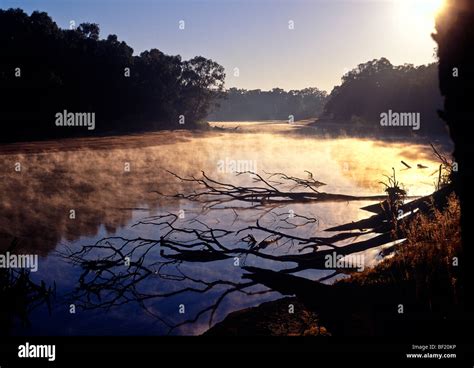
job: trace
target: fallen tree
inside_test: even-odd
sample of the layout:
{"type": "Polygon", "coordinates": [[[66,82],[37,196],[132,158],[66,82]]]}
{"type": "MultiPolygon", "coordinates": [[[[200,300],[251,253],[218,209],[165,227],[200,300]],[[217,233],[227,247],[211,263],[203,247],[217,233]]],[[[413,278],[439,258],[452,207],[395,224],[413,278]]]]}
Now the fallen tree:
{"type": "MultiPolygon", "coordinates": [[[[71,295],[78,306],[86,309],[109,308],[135,302],[167,326],[169,334],[185,324],[195,322],[207,315],[210,328],[212,326],[217,310],[225,298],[234,293],[253,295],[275,292],[287,295],[296,295],[305,305],[321,314],[327,326],[336,334],[350,333],[337,323],[337,314],[349,316],[348,311],[366,310],[367,305],[372,305],[380,313],[393,313],[392,309],[376,306],[375,300],[381,300],[392,308],[396,298],[410,304],[413,293],[408,292],[409,298],[405,300],[397,293],[393,295],[379,287],[355,288],[342,285],[327,285],[322,282],[340,273],[353,273],[357,269],[328,266],[327,256],[348,256],[385,245],[379,254],[386,255],[402,245],[394,240],[403,240],[406,227],[421,213],[427,214],[434,208],[443,208],[452,189],[451,185],[447,185],[428,196],[405,202],[394,176],[386,188],[387,196],[375,207],[370,208],[374,215],[365,219],[326,229],[336,234],[325,236],[311,236],[311,227],[318,221],[315,217],[278,211],[269,203],[270,209],[263,208],[262,199],[270,193],[274,203],[286,203],[290,197],[282,198],[282,193],[295,193],[280,191],[272,180],[258,175],[253,178],[265,186],[244,188],[216,181],[203,173],[204,179],[185,179],[175,175],[180,180],[189,180],[208,189],[189,194],[176,194],[172,197],[207,203],[206,196],[211,195],[212,206],[205,207],[208,211],[218,209],[213,205],[237,201],[251,202],[260,198],[257,208],[264,212],[252,225],[230,227],[210,225],[200,217],[184,219],[173,213],[160,214],[142,219],[134,226],[154,226],[159,236],[155,238],[143,238],[107,237],[94,244],[82,247],[78,250],[60,253],[65,258],[83,269],[77,289],[71,295]],[[162,300],[180,295],[213,293],[220,293],[214,301],[191,317],[177,322],[150,310],[148,303],[153,300],[162,300]],[[220,275],[217,279],[209,280],[195,277],[183,271],[182,266],[199,263],[212,265],[229,259],[242,270],[241,280],[232,280],[231,273],[220,275]],[[175,284],[169,291],[151,293],[141,289],[141,285],[154,276],[175,284]],[[328,271],[318,281],[295,275],[300,272],[311,270],[328,271]],[[249,265],[249,259],[252,264],[259,264],[260,260],[279,264],[278,271],[249,265]],[[150,256],[155,248],[159,249],[160,259],[150,256]]],[[[323,184],[310,177],[307,181],[278,173],[279,178],[293,183],[297,188],[306,187],[305,196],[309,194],[321,195],[317,187],[323,184]]],[[[238,217],[235,207],[230,205],[229,209],[238,217]]],[[[407,285],[405,290],[413,290],[413,285],[407,285]]],[[[372,333],[381,327],[371,326],[372,333]]],[[[301,201],[300,193],[294,201],[301,201]]]]}

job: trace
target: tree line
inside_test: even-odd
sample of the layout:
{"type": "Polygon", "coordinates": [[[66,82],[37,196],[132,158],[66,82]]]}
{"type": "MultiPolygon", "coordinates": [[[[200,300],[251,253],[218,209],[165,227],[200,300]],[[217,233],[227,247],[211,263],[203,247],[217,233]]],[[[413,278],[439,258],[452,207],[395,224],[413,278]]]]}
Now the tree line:
{"type": "Polygon", "coordinates": [[[287,120],[292,117],[296,120],[311,118],[318,116],[322,111],[327,98],[327,93],[316,88],[307,88],[300,90],[292,90],[288,91],[278,88],[274,88],[269,91],[263,91],[259,89],[251,90],[231,88],[226,91],[224,98],[219,100],[219,105],[208,117],[209,120],[226,120],[230,121],[261,120],[287,120]]]}
{"type": "Polygon", "coordinates": [[[410,64],[394,66],[385,58],[373,60],[359,65],[342,77],[342,83],[329,94],[317,88],[285,91],[279,87],[268,91],[231,88],[224,90],[225,72],[223,66],[200,55],[189,60],[182,60],[181,56],[167,55],[155,48],[135,55],[131,47],[114,34],[101,39],[99,25],[92,23],[84,23],[73,29],[60,29],[47,13],[36,11],[29,15],[20,9],[0,10],[0,87],[2,94],[0,101],[0,120],[6,134],[1,135],[0,141],[11,141],[84,135],[113,134],[182,128],[199,128],[207,120],[297,120],[320,117],[328,120],[337,131],[337,121],[343,121],[348,125],[374,132],[392,134],[393,130],[380,128],[380,114],[388,111],[421,113],[420,130],[404,130],[410,134],[429,135],[446,135],[446,128],[436,111],[442,104],[437,78],[437,64],[414,66],[410,64]],[[62,112],[95,113],[94,130],[81,127],[55,125],[55,116],[62,112]]]}
{"type": "Polygon", "coordinates": [[[385,57],[360,64],[342,77],[341,85],[335,87],[329,95],[317,88],[308,88],[301,90],[291,90],[287,92],[277,87],[269,91],[229,88],[224,95],[219,97],[219,106],[207,116],[209,120],[288,120],[291,116],[296,120],[312,118],[320,118],[327,132],[337,133],[342,129],[348,133],[380,135],[380,136],[401,135],[447,136],[447,129],[438,112],[442,105],[442,99],[438,86],[438,76],[437,63],[417,66],[406,64],[397,66],[393,65],[385,57]],[[383,116],[394,116],[398,114],[403,117],[409,114],[417,115],[419,122],[413,129],[401,126],[394,129],[386,129],[380,124],[383,116]]]}
{"type": "Polygon", "coordinates": [[[157,49],[152,49],[135,56],[132,48],[113,34],[101,40],[99,24],[84,23],[73,29],[61,29],[46,12],[35,11],[30,16],[20,9],[0,10],[0,47],[2,55],[0,61],[0,87],[3,96],[0,101],[0,120],[7,134],[2,134],[3,141],[128,132],[178,128],[196,128],[206,116],[213,102],[223,92],[225,75],[223,67],[214,61],[199,56],[183,61],[180,56],[169,56],[157,49]],[[65,112],[95,113],[96,126],[93,132],[82,127],[59,127],[55,125],[55,114],[65,112]]]}

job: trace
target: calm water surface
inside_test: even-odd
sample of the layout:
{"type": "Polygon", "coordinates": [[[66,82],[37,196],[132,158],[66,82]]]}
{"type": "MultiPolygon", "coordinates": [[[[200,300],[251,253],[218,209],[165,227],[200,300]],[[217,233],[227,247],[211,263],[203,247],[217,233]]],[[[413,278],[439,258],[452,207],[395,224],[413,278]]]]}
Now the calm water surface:
{"type": "MultiPolygon", "coordinates": [[[[0,147],[0,194],[0,247],[4,252],[15,238],[19,240],[18,249],[24,253],[40,254],[39,271],[30,275],[33,281],[56,286],[56,297],[49,312],[45,305],[31,311],[29,327],[16,323],[12,332],[16,334],[142,334],[160,335],[168,332],[168,325],[179,324],[213,303],[222,293],[222,288],[203,293],[192,292],[165,298],[149,298],[141,304],[131,298],[125,302],[108,308],[78,309],[74,315],[69,313],[70,304],[75,303],[82,267],[65,262],[58,252],[73,251],[109,236],[153,238],[158,239],[163,234],[158,226],[144,224],[132,226],[148,216],[169,213],[185,215],[184,222],[196,217],[211,227],[236,229],[253,223],[262,216],[262,210],[245,210],[237,218],[233,211],[219,210],[203,213],[201,204],[159,196],[156,191],[167,194],[185,193],[195,189],[191,184],[178,182],[167,170],[183,176],[200,176],[202,171],[212,178],[235,184],[250,184],[249,178],[220,170],[222,162],[247,162],[260,174],[279,172],[304,178],[306,169],[326,185],[320,189],[327,192],[360,195],[384,194],[381,183],[394,167],[398,178],[412,196],[426,195],[433,191],[438,166],[427,143],[399,142],[389,143],[375,140],[346,138],[330,139],[302,133],[296,126],[275,122],[263,125],[249,122],[216,124],[234,130],[203,133],[179,131],[111,138],[77,139],[0,147]],[[411,165],[413,169],[404,169],[401,159],[411,165]],[[76,219],[69,218],[71,208],[76,212],[76,219]],[[179,313],[179,305],[185,305],[185,314],[179,313]],[[21,163],[21,172],[14,171],[17,163],[21,163]],[[428,167],[418,170],[417,163],[428,167]]],[[[318,222],[298,230],[300,235],[322,235],[325,228],[366,217],[370,214],[359,208],[374,202],[357,201],[284,206],[274,210],[281,214],[289,211],[316,218],[318,222]]],[[[230,260],[182,265],[181,271],[195,279],[241,281],[242,270],[230,260]]],[[[281,297],[278,293],[248,295],[238,292],[227,295],[216,312],[212,323],[220,321],[230,312],[281,297]]],[[[174,276],[166,280],[152,273],[135,285],[140,292],[155,295],[179,289],[185,284],[174,276]]],[[[200,334],[209,327],[209,313],[196,320],[173,330],[172,334],[200,334]]],[[[143,263],[153,269],[161,261],[160,248],[154,247],[146,255],[143,263]]],[[[311,278],[323,277],[327,271],[315,271],[304,275],[311,278]]],[[[278,253],[296,251],[283,247],[272,251],[278,253]]],[[[264,265],[249,257],[245,264],[264,265]]],[[[231,247],[239,242],[230,238],[225,243],[231,247]]],[[[264,266],[276,269],[284,265],[269,263],[264,266]]],[[[375,259],[377,251],[373,250],[366,254],[375,259]]],[[[103,293],[103,301],[112,298],[111,294],[103,293]]],[[[271,210],[262,221],[271,221],[271,210]]],[[[168,273],[177,276],[173,264],[168,273]]],[[[100,258],[101,249],[91,254],[100,258]]]]}

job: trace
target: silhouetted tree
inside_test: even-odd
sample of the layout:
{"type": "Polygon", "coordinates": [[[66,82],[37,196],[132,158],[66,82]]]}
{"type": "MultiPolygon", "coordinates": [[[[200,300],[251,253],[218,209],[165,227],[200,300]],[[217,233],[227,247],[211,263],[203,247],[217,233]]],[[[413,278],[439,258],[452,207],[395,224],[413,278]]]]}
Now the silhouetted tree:
{"type": "Polygon", "coordinates": [[[291,114],[297,120],[317,117],[322,111],[327,96],[326,92],[312,87],[299,90],[291,90],[287,92],[279,88],[275,88],[270,91],[253,90],[249,90],[233,88],[228,89],[224,94],[225,99],[219,101],[219,107],[213,111],[208,118],[211,120],[222,120],[226,121],[241,120],[270,120],[274,119],[283,120],[287,120],[291,114]]]}
{"type": "Polygon", "coordinates": [[[205,118],[212,103],[212,101],[222,97],[225,75],[223,67],[217,63],[200,56],[184,62],[182,78],[182,104],[189,107],[190,111],[186,111],[190,115],[191,121],[198,121],[205,118]]]}
{"type": "Polygon", "coordinates": [[[29,16],[21,9],[0,10],[0,47],[2,54],[0,61],[0,87],[5,97],[0,101],[0,118],[10,134],[2,134],[1,141],[10,141],[70,136],[180,128],[195,128],[198,122],[206,116],[214,101],[222,91],[225,76],[223,67],[213,61],[200,56],[188,61],[182,61],[180,56],[169,56],[156,49],[143,52],[138,56],[133,56],[133,49],[115,35],[101,39],[99,25],[92,23],[82,23],[75,29],[60,29],[47,13],[35,11],[29,16]],[[92,131],[82,127],[56,127],[55,114],[65,110],[72,112],[93,112],[96,116],[96,129],[92,131]],[[179,125],[179,115],[185,116],[185,125],[179,125]]]}
{"type": "Polygon", "coordinates": [[[99,39],[100,29],[98,24],[92,23],[83,23],[78,27],[78,31],[83,34],[86,38],[89,38],[96,41],[99,39]]]}
{"type": "Polygon", "coordinates": [[[324,109],[324,115],[330,119],[349,121],[359,121],[368,128],[375,130],[380,129],[380,114],[389,110],[396,112],[411,112],[420,113],[420,131],[406,130],[403,133],[426,135],[442,135],[446,134],[445,126],[436,113],[436,109],[442,105],[441,97],[437,85],[437,71],[435,63],[416,67],[410,64],[394,66],[385,58],[371,60],[359,65],[342,77],[342,84],[334,88],[329,97],[324,109]]]}
{"type": "Polygon", "coordinates": [[[472,282],[474,275],[473,269],[470,263],[474,258],[473,253],[473,236],[469,217],[472,213],[474,204],[472,185],[474,178],[474,171],[472,161],[474,154],[474,147],[472,143],[472,124],[474,116],[474,73],[472,69],[474,62],[474,30],[472,26],[474,22],[474,4],[468,0],[448,0],[444,9],[437,18],[436,25],[436,33],[432,36],[438,44],[437,54],[439,59],[439,79],[441,92],[444,97],[444,110],[441,115],[448,125],[451,137],[455,145],[454,154],[455,159],[458,164],[458,171],[454,177],[455,188],[461,202],[461,222],[464,258],[460,261],[465,289],[465,296],[468,310],[472,313],[473,301],[473,293],[472,282]]]}

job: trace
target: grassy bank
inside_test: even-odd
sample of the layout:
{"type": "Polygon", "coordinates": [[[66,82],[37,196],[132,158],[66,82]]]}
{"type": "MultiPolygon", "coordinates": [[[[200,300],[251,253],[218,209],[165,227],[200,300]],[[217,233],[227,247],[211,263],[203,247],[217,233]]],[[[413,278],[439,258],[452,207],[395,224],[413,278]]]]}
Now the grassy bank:
{"type": "MultiPolygon", "coordinates": [[[[449,319],[456,315],[462,301],[462,286],[459,282],[458,269],[458,262],[461,250],[460,223],[460,208],[458,199],[452,194],[448,199],[447,204],[443,210],[432,209],[429,213],[419,215],[405,229],[406,241],[398,245],[392,254],[388,255],[374,267],[354,274],[336,282],[356,290],[361,287],[380,286],[394,293],[404,293],[404,285],[410,284],[416,286],[406,291],[415,295],[409,296],[427,312],[426,316],[434,322],[449,319]]],[[[259,306],[230,314],[226,319],[209,330],[206,334],[223,335],[245,334],[250,335],[322,335],[331,334],[331,331],[318,323],[317,311],[311,311],[295,298],[284,298],[276,301],[265,303],[259,306]],[[288,314],[288,304],[295,304],[296,316],[288,314]]]]}

